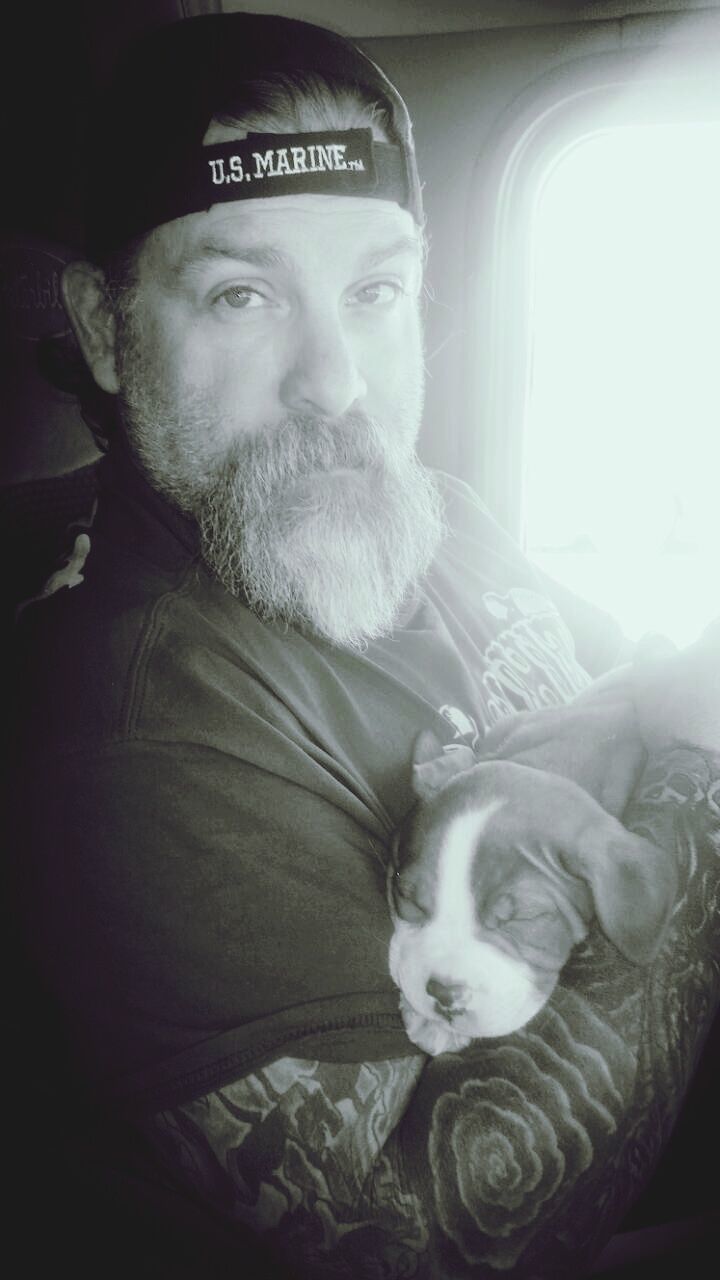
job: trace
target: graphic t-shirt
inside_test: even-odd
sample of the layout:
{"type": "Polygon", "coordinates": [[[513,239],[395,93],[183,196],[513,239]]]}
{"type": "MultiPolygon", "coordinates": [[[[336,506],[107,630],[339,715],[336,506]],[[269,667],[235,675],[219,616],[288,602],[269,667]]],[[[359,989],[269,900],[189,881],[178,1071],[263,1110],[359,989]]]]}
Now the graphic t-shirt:
{"type": "Polygon", "coordinates": [[[97,516],[72,564],[72,581],[24,612],[21,639],[27,694],[18,796],[30,932],[45,979],[60,1004],[81,1068],[110,1097],[153,1108],[198,1095],[283,1054],[341,1061],[371,1060],[417,1052],[405,1036],[387,966],[390,927],[384,890],[390,834],[412,804],[409,756],[418,731],[432,727],[444,742],[460,739],[476,746],[489,726],[513,711],[562,703],[618,660],[623,639],[612,621],[541,577],[464,484],[441,476],[450,533],[394,631],[358,655],[296,630],[266,624],[210,577],[198,558],[195,529],[151,490],[126,460],[105,461],[97,516]]]}

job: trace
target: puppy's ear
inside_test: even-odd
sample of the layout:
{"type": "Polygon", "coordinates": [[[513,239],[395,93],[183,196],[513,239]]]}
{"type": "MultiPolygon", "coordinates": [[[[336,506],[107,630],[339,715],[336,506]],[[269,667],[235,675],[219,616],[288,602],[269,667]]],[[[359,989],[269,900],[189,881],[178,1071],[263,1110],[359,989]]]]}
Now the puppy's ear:
{"type": "Polygon", "coordinates": [[[675,861],[670,853],[646,839],[629,832],[616,820],[600,809],[600,817],[583,831],[574,851],[567,851],[563,859],[567,869],[587,882],[592,892],[596,915],[604,933],[623,955],[635,965],[650,964],[661,947],[664,933],[677,898],[678,882],[675,861]]]}
{"type": "Polygon", "coordinates": [[[420,800],[430,800],[454,777],[466,771],[477,764],[477,760],[472,749],[463,744],[449,744],[445,748],[432,730],[422,730],[418,735],[413,746],[412,769],[412,787],[415,794],[420,800]]]}

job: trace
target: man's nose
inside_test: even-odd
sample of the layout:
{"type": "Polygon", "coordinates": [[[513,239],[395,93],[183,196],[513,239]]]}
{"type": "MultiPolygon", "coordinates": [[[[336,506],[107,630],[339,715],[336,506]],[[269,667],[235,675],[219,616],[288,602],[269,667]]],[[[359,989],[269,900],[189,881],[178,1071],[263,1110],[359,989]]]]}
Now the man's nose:
{"type": "Polygon", "coordinates": [[[281,385],[280,393],[283,404],[295,412],[320,414],[331,417],[339,416],[365,397],[367,387],[342,327],[340,315],[325,315],[304,318],[296,350],[281,385]]]}

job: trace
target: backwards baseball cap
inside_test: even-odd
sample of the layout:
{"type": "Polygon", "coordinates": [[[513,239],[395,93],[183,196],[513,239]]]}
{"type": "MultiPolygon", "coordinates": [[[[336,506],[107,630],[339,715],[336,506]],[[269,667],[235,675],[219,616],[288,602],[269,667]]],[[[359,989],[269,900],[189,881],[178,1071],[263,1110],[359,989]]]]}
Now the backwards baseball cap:
{"type": "MultiPolygon", "coordinates": [[[[185,19],[147,33],[123,54],[97,108],[89,151],[86,236],[88,252],[98,260],[159,225],[221,202],[299,193],[355,195],[395,201],[422,225],[422,203],[409,116],[402,98],[381,70],[353,44],[335,33],[295,19],[237,12],[185,19]],[[203,138],[213,117],[230,107],[240,115],[243,108],[243,86],[278,72],[299,78],[314,72],[339,89],[357,90],[363,99],[383,105],[392,123],[391,142],[376,142],[369,127],[305,133],[250,133],[246,139],[203,146],[203,138]]],[[[256,114],[259,106],[248,89],[247,108],[256,114]]]]}

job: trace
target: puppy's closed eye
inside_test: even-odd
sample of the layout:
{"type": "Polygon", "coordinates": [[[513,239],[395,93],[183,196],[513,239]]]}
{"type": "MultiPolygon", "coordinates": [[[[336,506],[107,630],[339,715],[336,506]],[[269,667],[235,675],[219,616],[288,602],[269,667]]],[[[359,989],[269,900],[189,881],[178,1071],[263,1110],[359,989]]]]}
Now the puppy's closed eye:
{"type": "Polygon", "coordinates": [[[502,894],[483,907],[480,913],[481,922],[487,929],[495,929],[500,927],[516,917],[518,912],[516,899],[511,894],[502,894]]]}

